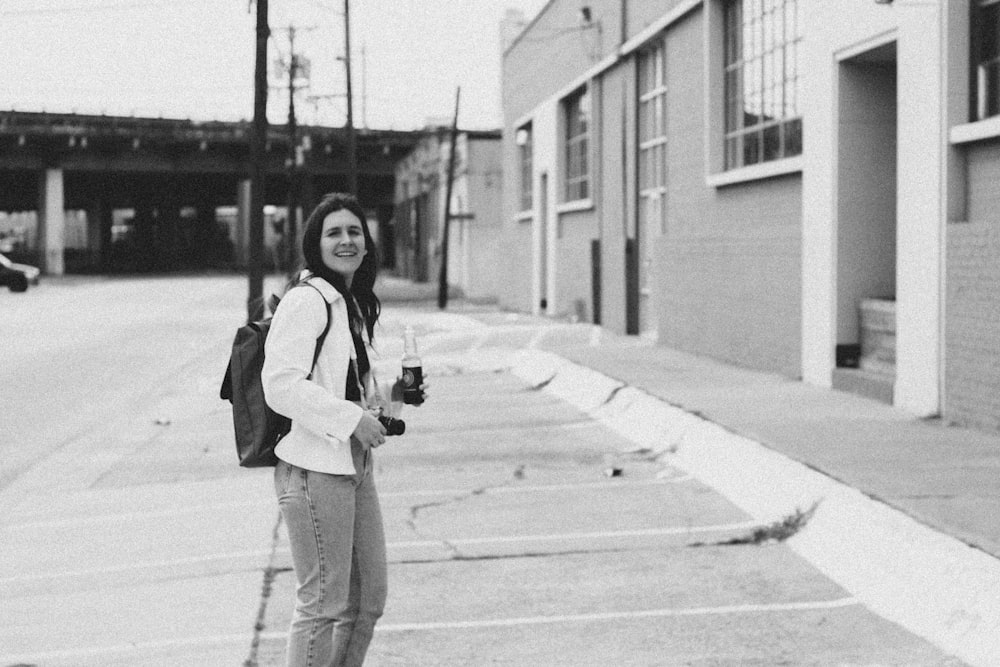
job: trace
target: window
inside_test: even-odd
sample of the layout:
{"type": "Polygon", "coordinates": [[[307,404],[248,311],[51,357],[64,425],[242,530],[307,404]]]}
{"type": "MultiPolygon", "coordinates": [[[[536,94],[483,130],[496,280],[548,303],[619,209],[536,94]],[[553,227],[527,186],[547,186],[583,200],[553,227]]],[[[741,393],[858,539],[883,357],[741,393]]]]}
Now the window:
{"type": "Polygon", "coordinates": [[[802,153],[802,123],[798,100],[798,56],[802,38],[798,18],[798,0],[728,0],[725,6],[725,169],[732,169],[798,155],[802,153]]]}
{"type": "Polygon", "coordinates": [[[567,97],[563,102],[565,118],[565,182],[564,201],[569,202],[589,198],[589,171],[588,138],[590,99],[585,87],[567,97]]]}
{"type": "Polygon", "coordinates": [[[972,120],[980,120],[1000,114],[1000,0],[975,0],[972,9],[971,23],[972,29],[971,41],[972,45],[972,120]]]}
{"type": "Polygon", "coordinates": [[[639,207],[640,224],[644,230],[654,230],[658,233],[663,233],[664,217],[664,201],[666,190],[666,97],[665,52],[664,43],[662,39],[639,53],[638,109],[639,207]]]}
{"type": "Polygon", "coordinates": [[[520,201],[519,210],[523,212],[532,210],[533,206],[532,169],[533,148],[532,125],[528,123],[517,130],[515,139],[518,147],[520,182],[520,201]]]}

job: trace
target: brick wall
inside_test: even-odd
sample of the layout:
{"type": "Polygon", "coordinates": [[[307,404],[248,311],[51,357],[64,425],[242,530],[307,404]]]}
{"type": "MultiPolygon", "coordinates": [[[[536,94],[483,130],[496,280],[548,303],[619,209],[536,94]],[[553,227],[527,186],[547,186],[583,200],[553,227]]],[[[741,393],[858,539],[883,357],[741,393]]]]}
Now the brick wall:
{"type": "Polygon", "coordinates": [[[969,223],[951,223],[947,229],[947,281],[945,339],[945,382],[944,417],[957,423],[1000,430],[1000,142],[972,147],[968,152],[969,223]]]}
{"type": "Polygon", "coordinates": [[[777,372],[792,377],[801,376],[801,176],[796,174],[715,188],[705,183],[703,46],[701,12],[693,12],[671,29],[667,38],[668,83],[668,214],[666,234],[658,241],[657,270],[662,277],[658,289],[661,343],[744,366],[777,372]]]}

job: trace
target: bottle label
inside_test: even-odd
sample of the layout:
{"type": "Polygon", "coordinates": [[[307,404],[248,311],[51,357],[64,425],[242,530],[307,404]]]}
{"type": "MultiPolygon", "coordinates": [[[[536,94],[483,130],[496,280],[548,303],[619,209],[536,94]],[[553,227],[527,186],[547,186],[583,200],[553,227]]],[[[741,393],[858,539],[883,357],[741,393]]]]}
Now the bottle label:
{"type": "Polygon", "coordinates": [[[422,366],[404,367],[402,372],[403,388],[403,395],[404,403],[409,404],[419,404],[423,402],[422,392],[419,388],[423,381],[422,374],[422,366]]]}

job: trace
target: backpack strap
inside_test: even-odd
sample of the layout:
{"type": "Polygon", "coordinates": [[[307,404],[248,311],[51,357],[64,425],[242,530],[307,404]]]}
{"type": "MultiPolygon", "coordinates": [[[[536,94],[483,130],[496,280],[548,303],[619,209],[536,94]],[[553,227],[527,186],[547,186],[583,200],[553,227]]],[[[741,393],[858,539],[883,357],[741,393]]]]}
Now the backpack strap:
{"type": "Polygon", "coordinates": [[[314,353],[309,377],[311,378],[314,369],[317,362],[324,342],[330,329],[331,325],[330,305],[317,287],[307,282],[303,282],[299,284],[304,284],[309,286],[318,292],[323,300],[325,307],[327,319],[325,328],[317,339],[316,346],[314,353]]]}

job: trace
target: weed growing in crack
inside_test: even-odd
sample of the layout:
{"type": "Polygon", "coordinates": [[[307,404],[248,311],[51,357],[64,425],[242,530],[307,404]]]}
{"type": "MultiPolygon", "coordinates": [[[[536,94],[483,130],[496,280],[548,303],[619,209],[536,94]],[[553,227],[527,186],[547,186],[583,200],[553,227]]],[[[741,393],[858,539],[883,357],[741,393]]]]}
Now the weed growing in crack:
{"type": "Polygon", "coordinates": [[[545,388],[549,383],[553,381],[556,376],[553,374],[552,376],[537,384],[533,385],[528,388],[529,391],[539,391],[545,388]]]}
{"type": "Polygon", "coordinates": [[[817,509],[820,501],[816,501],[806,511],[796,507],[794,512],[781,519],[768,525],[755,528],[748,534],[726,540],[708,543],[702,542],[691,543],[692,547],[711,546],[759,545],[775,542],[782,542],[788,539],[804,528],[817,509]]]}

